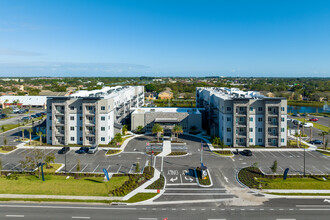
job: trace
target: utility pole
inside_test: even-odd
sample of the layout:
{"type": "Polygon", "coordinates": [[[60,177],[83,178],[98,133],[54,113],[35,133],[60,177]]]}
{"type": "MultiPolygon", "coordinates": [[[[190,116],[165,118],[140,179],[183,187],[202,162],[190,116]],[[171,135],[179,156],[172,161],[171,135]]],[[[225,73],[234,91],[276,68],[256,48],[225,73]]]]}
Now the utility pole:
{"type": "Polygon", "coordinates": [[[303,147],[304,149],[304,178],[305,176],[305,161],[306,163],[305,158],[305,149],[306,151],[305,147],[303,147]]]}
{"type": "MultiPolygon", "coordinates": [[[[65,151],[65,175],[67,172],[67,168],[66,170],[67,166],[66,153],[65,151]]],[[[66,145],[63,146],[66,148],[66,145]]]]}

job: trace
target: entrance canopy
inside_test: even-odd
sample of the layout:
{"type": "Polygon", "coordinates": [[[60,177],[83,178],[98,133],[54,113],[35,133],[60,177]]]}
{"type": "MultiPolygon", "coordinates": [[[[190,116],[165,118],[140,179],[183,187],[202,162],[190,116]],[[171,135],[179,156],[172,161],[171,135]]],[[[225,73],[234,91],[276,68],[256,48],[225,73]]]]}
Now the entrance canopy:
{"type": "Polygon", "coordinates": [[[155,123],[178,123],[179,122],[177,118],[156,118],[155,121],[155,123]]]}

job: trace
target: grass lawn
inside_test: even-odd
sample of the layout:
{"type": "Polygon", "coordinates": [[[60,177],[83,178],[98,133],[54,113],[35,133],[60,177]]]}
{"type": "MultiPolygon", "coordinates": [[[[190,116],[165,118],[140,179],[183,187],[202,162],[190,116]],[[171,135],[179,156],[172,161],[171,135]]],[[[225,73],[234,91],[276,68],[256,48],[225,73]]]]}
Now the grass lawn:
{"type": "Polygon", "coordinates": [[[321,178],[305,177],[307,178],[288,178],[285,180],[282,178],[268,179],[270,178],[258,178],[257,181],[262,183],[262,189],[312,189],[325,190],[329,190],[330,188],[330,178],[325,181],[321,178]]]}
{"type": "Polygon", "coordinates": [[[156,193],[137,193],[137,194],[126,201],[123,202],[132,203],[139,202],[150,199],[156,196],[158,194],[156,193]]]}
{"type": "Polygon", "coordinates": [[[278,195],[293,196],[330,196],[330,193],[268,193],[266,194],[278,195]]]}
{"type": "Polygon", "coordinates": [[[121,186],[124,182],[128,180],[128,176],[112,177],[109,182],[103,182],[104,178],[102,177],[86,177],[79,179],[74,179],[72,176],[68,179],[64,176],[46,175],[45,177],[46,181],[44,183],[40,178],[39,180],[36,176],[28,175],[25,176],[21,175],[18,180],[9,180],[4,177],[0,177],[0,194],[25,194],[48,195],[63,195],[86,196],[108,196],[109,190],[113,190],[121,186]]]}
{"type": "MultiPolygon", "coordinates": [[[[295,140],[289,140],[288,142],[288,146],[297,147],[297,141],[295,140]]],[[[305,144],[300,141],[299,142],[299,147],[302,148],[309,148],[309,146],[305,144]]]]}
{"type": "Polygon", "coordinates": [[[44,167],[44,173],[56,173],[54,172],[62,166],[62,164],[58,164],[54,163],[55,164],[49,164],[53,167],[48,169],[47,169],[45,165],[44,167]]]}
{"type": "Polygon", "coordinates": [[[325,151],[317,150],[315,150],[327,156],[330,156],[330,153],[325,151]]]}
{"type": "MultiPolygon", "coordinates": [[[[318,123],[317,122],[313,122],[308,120],[305,120],[306,123],[313,123],[313,127],[320,130],[328,132],[329,131],[329,127],[318,123]]],[[[302,122],[304,122],[304,119],[298,118],[296,119],[302,122]]],[[[306,131],[306,128],[305,129],[306,131]]]]}
{"type": "Polygon", "coordinates": [[[16,128],[20,126],[17,124],[5,124],[0,127],[1,131],[2,132],[3,132],[16,128]]]}

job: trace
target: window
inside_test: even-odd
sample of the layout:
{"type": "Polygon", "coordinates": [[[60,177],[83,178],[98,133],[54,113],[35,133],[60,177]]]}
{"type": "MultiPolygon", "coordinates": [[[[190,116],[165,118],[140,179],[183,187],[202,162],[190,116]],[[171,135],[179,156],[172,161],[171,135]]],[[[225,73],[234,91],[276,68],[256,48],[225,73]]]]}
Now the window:
{"type": "Polygon", "coordinates": [[[70,120],[73,121],[74,120],[74,116],[70,116],[70,120]]]}
{"type": "Polygon", "coordinates": [[[245,120],[245,118],[244,117],[240,117],[239,120],[240,122],[244,122],[245,120]]]}
{"type": "Polygon", "coordinates": [[[82,131],[82,127],[80,125],[79,130],[82,131]]]}
{"type": "Polygon", "coordinates": [[[49,137],[49,140],[52,140],[52,137],[49,137]]]}
{"type": "Polygon", "coordinates": [[[52,116],[49,116],[49,120],[52,120],[52,116]]]}
{"type": "Polygon", "coordinates": [[[268,107],[268,110],[269,112],[273,110],[272,109],[271,107],[268,107]]]}
{"type": "Polygon", "coordinates": [[[243,143],[245,141],[243,140],[245,139],[241,138],[239,139],[240,143],[243,143]]]}
{"type": "Polygon", "coordinates": [[[231,107],[227,107],[227,111],[231,111],[231,107]]]}
{"type": "Polygon", "coordinates": [[[104,111],[105,110],[105,106],[101,106],[101,110],[104,111]]]}
{"type": "Polygon", "coordinates": [[[268,128],[268,132],[271,132],[273,130],[270,128],[268,128]]]}
{"type": "Polygon", "coordinates": [[[250,111],[253,111],[253,107],[250,107],[250,111]]]}
{"type": "Polygon", "coordinates": [[[231,128],[227,128],[227,132],[231,132],[231,128]]]}
{"type": "Polygon", "coordinates": [[[231,117],[227,117],[227,121],[231,121],[231,117]]]}
{"type": "Polygon", "coordinates": [[[284,122],[285,120],[284,116],[283,118],[282,116],[281,121],[284,122]]]}
{"type": "Polygon", "coordinates": [[[271,139],[269,137],[268,142],[269,143],[271,143],[271,139]]]}
{"type": "Polygon", "coordinates": [[[74,141],[76,139],[74,137],[70,137],[71,141],[74,141]]]}
{"type": "Polygon", "coordinates": [[[250,122],[253,122],[253,117],[250,117],[250,122]]]}
{"type": "Polygon", "coordinates": [[[82,116],[80,116],[79,119],[82,120],[82,116]]]}
{"type": "Polygon", "coordinates": [[[74,110],[74,106],[70,106],[70,110],[74,110]]]}
{"type": "Polygon", "coordinates": [[[253,142],[253,138],[250,138],[250,143],[253,142]]]}
{"type": "Polygon", "coordinates": [[[249,128],[249,131],[252,132],[253,132],[253,128],[249,128]]]}
{"type": "Polygon", "coordinates": [[[260,116],[258,119],[258,122],[262,122],[263,120],[262,116],[261,118],[260,116]]]}
{"type": "Polygon", "coordinates": [[[231,138],[227,138],[227,142],[231,142],[231,138]]]}
{"type": "Polygon", "coordinates": [[[105,137],[101,137],[101,141],[105,141],[105,137]]]}
{"type": "Polygon", "coordinates": [[[74,131],[74,127],[72,125],[70,128],[71,131],[74,131]]]}
{"type": "Polygon", "coordinates": [[[101,127],[101,131],[105,131],[105,127],[101,127]]]}
{"type": "Polygon", "coordinates": [[[82,141],[82,137],[80,137],[80,141],[82,141]]]}
{"type": "Polygon", "coordinates": [[[52,108],[52,106],[49,106],[50,111],[52,108]]]}
{"type": "Polygon", "coordinates": [[[281,128],[281,131],[284,132],[286,130],[283,128],[281,128]]]}
{"type": "Polygon", "coordinates": [[[82,110],[82,106],[81,107],[80,105],[79,110],[82,110]]]}
{"type": "Polygon", "coordinates": [[[108,116],[108,120],[110,120],[110,116],[108,116]]]}
{"type": "Polygon", "coordinates": [[[264,130],[262,128],[258,128],[258,132],[262,132],[264,130]]]}
{"type": "Polygon", "coordinates": [[[105,117],[103,116],[101,116],[101,120],[104,121],[105,121],[105,117]]]}
{"type": "Polygon", "coordinates": [[[285,111],[285,107],[281,107],[281,111],[285,111]]]}
{"type": "Polygon", "coordinates": [[[258,107],[258,111],[263,111],[263,108],[262,107],[258,107]]]}
{"type": "Polygon", "coordinates": [[[258,138],[258,142],[261,143],[262,142],[262,138],[258,138]]]}
{"type": "Polygon", "coordinates": [[[93,106],[87,106],[87,110],[93,111],[91,110],[93,110],[93,106]]]}
{"type": "Polygon", "coordinates": [[[284,138],[281,138],[281,142],[284,143],[285,139],[284,141],[284,138]]]}

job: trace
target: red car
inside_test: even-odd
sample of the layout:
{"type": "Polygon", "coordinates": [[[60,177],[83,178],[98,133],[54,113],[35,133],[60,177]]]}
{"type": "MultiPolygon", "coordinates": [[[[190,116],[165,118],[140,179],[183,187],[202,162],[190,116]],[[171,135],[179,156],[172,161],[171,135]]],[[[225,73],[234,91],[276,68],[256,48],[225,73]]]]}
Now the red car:
{"type": "Polygon", "coordinates": [[[318,121],[320,119],[314,118],[312,118],[308,120],[312,121],[318,121]]]}

